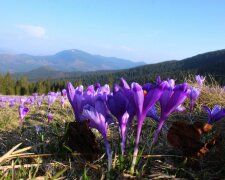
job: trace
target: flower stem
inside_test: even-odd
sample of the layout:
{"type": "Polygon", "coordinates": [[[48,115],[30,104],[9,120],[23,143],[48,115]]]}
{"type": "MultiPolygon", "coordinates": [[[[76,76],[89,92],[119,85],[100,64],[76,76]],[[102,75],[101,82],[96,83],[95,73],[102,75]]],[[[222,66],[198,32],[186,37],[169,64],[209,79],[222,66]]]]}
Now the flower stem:
{"type": "Polygon", "coordinates": [[[140,135],[143,122],[143,121],[141,118],[138,122],[140,123],[138,123],[137,134],[135,143],[135,147],[134,150],[132,163],[130,171],[131,174],[135,173],[134,172],[134,170],[136,163],[138,152],[138,147],[140,139],[140,135]]]}

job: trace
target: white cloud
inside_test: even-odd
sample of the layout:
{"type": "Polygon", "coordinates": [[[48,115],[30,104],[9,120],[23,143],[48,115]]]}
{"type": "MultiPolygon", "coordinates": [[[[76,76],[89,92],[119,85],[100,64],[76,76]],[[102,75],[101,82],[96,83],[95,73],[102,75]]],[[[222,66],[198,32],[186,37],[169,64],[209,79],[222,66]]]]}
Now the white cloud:
{"type": "Polygon", "coordinates": [[[21,24],[16,27],[20,29],[29,35],[35,38],[41,39],[46,37],[46,31],[44,27],[39,26],[27,25],[21,24]]]}

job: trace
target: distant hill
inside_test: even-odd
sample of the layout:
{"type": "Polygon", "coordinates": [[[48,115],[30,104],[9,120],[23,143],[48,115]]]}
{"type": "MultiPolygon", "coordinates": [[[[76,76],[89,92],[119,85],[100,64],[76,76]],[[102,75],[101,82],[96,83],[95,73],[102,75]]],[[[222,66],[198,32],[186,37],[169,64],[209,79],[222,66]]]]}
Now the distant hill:
{"type": "MultiPolygon", "coordinates": [[[[36,71],[36,69],[44,67],[48,67],[57,71],[67,72],[78,71],[84,71],[82,72],[101,70],[110,70],[125,69],[145,64],[144,62],[135,62],[119,58],[111,57],[106,57],[98,55],[93,55],[86,52],[74,49],[70,49],[72,50],[67,50],[59,52],[54,55],[44,56],[34,56],[26,54],[0,54],[0,73],[4,73],[9,72],[14,73],[23,72],[36,71]]],[[[37,71],[36,75],[40,74],[40,77],[42,74],[37,71]]]]}
{"type": "Polygon", "coordinates": [[[163,62],[161,63],[144,65],[142,66],[125,70],[112,71],[108,73],[108,75],[104,72],[99,72],[87,74],[80,74],[80,75],[69,73],[71,74],[63,79],[70,81],[74,81],[78,80],[87,85],[99,81],[105,84],[109,79],[115,81],[113,82],[118,82],[118,78],[122,77],[126,78],[128,82],[137,81],[135,82],[145,83],[151,81],[155,81],[155,79],[159,74],[163,78],[173,78],[182,81],[190,74],[194,75],[198,74],[205,75],[213,75],[216,80],[222,85],[225,85],[225,50],[220,50],[197,55],[189,58],[184,59],[179,61],[175,60],[163,62]]]}

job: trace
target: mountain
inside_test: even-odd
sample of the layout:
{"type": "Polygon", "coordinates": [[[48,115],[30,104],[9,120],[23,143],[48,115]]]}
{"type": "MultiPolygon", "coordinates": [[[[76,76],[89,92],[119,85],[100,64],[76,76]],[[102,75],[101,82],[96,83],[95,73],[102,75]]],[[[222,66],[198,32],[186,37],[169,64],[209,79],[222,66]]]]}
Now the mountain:
{"type": "Polygon", "coordinates": [[[207,75],[212,75],[215,79],[218,82],[222,85],[225,85],[225,49],[201,54],[192,57],[177,61],[177,60],[168,61],[155,64],[150,64],[124,70],[112,71],[108,73],[102,72],[95,72],[88,74],[80,74],[80,75],[69,73],[71,74],[64,77],[67,81],[81,81],[84,85],[91,84],[94,82],[108,83],[106,82],[113,79],[114,82],[118,82],[119,77],[123,77],[129,82],[138,82],[142,84],[148,82],[154,81],[159,74],[163,79],[172,78],[176,79],[181,82],[190,74],[194,75],[199,74],[209,76],[207,75]]]}
{"type": "Polygon", "coordinates": [[[86,52],[74,49],[70,49],[72,50],[67,50],[59,52],[54,55],[42,56],[34,56],[26,54],[0,54],[0,72],[3,73],[9,72],[13,73],[20,72],[26,72],[31,71],[38,68],[44,67],[48,67],[57,71],[69,72],[76,71],[84,71],[109,70],[124,69],[134,67],[145,64],[144,62],[135,62],[128,60],[112,57],[106,57],[98,55],[93,55],[86,52]]]}

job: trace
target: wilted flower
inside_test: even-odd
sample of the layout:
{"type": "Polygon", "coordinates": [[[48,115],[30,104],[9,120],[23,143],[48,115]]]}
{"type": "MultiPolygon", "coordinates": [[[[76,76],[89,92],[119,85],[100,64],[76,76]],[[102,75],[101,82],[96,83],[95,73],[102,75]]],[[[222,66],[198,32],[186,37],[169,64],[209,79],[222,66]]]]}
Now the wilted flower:
{"type": "Polygon", "coordinates": [[[83,112],[84,112],[84,116],[89,120],[90,120],[89,125],[91,128],[94,128],[98,130],[102,135],[106,148],[108,159],[108,168],[110,171],[111,165],[111,158],[110,149],[107,138],[107,132],[108,126],[111,122],[112,124],[112,118],[108,111],[105,103],[103,99],[99,96],[96,100],[95,103],[95,107],[88,105],[85,106],[83,112]]]}
{"type": "Polygon", "coordinates": [[[52,113],[50,112],[49,112],[47,117],[48,119],[48,123],[50,123],[52,121],[53,117],[52,113]]]}
{"type": "Polygon", "coordinates": [[[19,112],[20,119],[19,117],[20,121],[20,127],[22,127],[22,121],[24,117],[25,117],[29,110],[29,108],[26,108],[22,106],[19,106],[19,110],[18,108],[19,112]]]}
{"type": "Polygon", "coordinates": [[[190,101],[190,111],[194,110],[193,109],[194,104],[200,94],[200,89],[199,88],[191,87],[190,90],[190,95],[189,93],[190,101]]]}
{"type": "Polygon", "coordinates": [[[202,86],[205,80],[205,77],[198,75],[196,75],[195,78],[199,86],[202,86]]]}
{"type": "Polygon", "coordinates": [[[207,106],[203,106],[203,107],[206,111],[208,114],[208,123],[211,124],[218,121],[224,117],[225,115],[225,107],[223,110],[221,106],[217,105],[216,104],[212,110],[207,106]]]}

